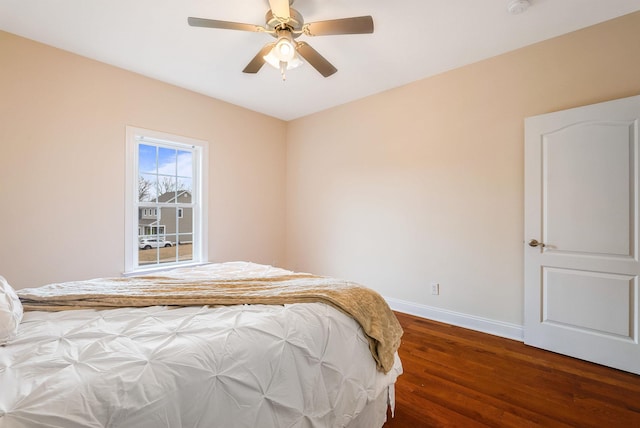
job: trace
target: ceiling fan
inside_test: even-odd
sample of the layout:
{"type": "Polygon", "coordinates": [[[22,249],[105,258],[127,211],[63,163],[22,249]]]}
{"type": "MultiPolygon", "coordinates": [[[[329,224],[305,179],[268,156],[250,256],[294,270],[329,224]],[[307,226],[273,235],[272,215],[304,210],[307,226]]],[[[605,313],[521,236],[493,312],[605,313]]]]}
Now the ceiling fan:
{"type": "Polygon", "coordinates": [[[285,80],[285,71],[295,68],[302,64],[301,57],[305,60],[326,78],[338,71],[335,67],[307,43],[294,40],[303,34],[311,36],[373,33],[373,20],[371,16],[363,16],[305,23],[301,14],[296,10],[290,7],[295,0],[268,0],[270,8],[266,14],[266,22],[265,26],[193,17],[188,17],[188,25],[196,27],[203,27],[267,33],[278,40],[274,42],[266,44],[248,64],[244,69],[243,73],[256,73],[261,69],[265,62],[280,70],[283,80],[285,80]]]}

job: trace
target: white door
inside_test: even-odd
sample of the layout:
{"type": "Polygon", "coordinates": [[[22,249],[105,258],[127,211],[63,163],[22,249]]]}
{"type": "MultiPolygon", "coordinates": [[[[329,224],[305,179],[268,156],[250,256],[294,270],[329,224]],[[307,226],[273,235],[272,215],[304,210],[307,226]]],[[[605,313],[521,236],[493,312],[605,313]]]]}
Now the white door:
{"type": "Polygon", "coordinates": [[[527,344],[627,371],[640,374],[639,316],[640,296],[637,279],[640,271],[639,255],[638,212],[640,96],[527,118],[525,122],[525,308],[524,339],[527,344]]]}

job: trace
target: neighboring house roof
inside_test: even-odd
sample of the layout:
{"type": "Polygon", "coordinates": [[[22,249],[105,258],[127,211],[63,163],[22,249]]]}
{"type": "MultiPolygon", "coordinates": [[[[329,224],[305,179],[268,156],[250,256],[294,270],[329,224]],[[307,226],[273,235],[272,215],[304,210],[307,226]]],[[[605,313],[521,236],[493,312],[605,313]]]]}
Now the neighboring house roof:
{"type": "Polygon", "coordinates": [[[177,192],[167,192],[162,194],[158,196],[158,202],[163,203],[171,203],[176,201],[176,197],[179,201],[183,196],[185,200],[180,202],[184,202],[188,203],[191,202],[191,193],[186,190],[182,190],[177,192]]]}

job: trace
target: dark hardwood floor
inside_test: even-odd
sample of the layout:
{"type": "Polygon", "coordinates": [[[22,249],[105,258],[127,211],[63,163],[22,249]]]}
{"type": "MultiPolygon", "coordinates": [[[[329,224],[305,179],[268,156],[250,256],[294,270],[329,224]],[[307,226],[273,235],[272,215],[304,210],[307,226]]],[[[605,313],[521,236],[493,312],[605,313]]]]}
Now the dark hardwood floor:
{"type": "Polygon", "coordinates": [[[396,383],[396,399],[395,418],[389,418],[384,428],[443,427],[567,427],[640,428],[640,376],[575,359],[524,345],[523,343],[403,314],[396,314],[405,331],[399,353],[405,370],[396,383]]]}

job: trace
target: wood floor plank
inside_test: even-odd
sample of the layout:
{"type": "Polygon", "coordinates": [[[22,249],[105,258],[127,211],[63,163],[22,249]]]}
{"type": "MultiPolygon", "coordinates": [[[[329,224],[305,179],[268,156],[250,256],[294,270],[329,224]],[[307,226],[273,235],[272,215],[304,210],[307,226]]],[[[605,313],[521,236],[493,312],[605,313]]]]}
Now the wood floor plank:
{"type": "Polygon", "coordinates": [[[640,376],[613,369],[527,346],[520,342],[403,314],[396,314],[405,331],[399,353],[405,371],[396,384],[396,403],[395,418],[389,418],[384,428],[443,427],[549,427],[640,428],[640,376]]]}

